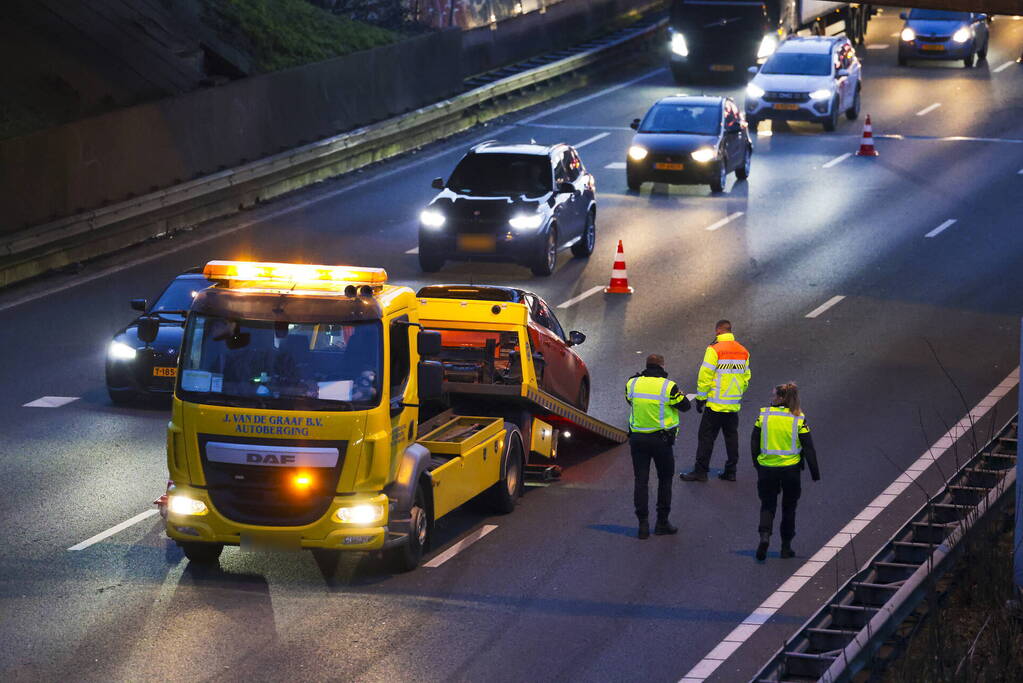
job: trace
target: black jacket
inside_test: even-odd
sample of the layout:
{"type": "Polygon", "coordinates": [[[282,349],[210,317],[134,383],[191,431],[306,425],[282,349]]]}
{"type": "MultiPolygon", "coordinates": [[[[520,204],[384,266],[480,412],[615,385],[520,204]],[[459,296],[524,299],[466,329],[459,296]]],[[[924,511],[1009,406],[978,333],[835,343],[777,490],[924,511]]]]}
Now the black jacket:
{"type": "MultiPolygon", "coordinates": [[[[812,481],[820,481],[820,473],[816,453],[811,434],[799,434],[801,452],[800,469],[809,466],[812,481]]],[[[758,457],[760,454],[761,432],[761,428],[754,426],[751,435],[751,439],[750,443],[753,462],[755,467],[761,467],[758,461],[758,457]]]]}

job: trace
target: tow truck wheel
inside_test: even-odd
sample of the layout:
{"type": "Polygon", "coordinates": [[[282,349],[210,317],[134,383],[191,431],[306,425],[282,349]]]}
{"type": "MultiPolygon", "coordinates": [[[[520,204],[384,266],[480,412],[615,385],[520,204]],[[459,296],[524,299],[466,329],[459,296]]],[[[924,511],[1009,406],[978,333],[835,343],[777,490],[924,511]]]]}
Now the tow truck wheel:
{"type": "Polygon", "coordinates": [[[524,459],[521,434],[517,427],[509,423],[505,423],[506,437],[504,452],[502,456],[502,476],[485,494],[488,502],[495,512],[505,514],[513,512],[517,498],[521,496],[523,488],[524,459]]]}
{"type": "Polygon", "coordinates": [[[424,553],[430,542],[432,525],[423,485],[421,482],[417,487],[410,512],[409,536],[407,542],[390,551],[390,559],[395,570],[399,572],[406,572],[411,571],[418,567],[424,553]]]}
{"type": "Polygon", "coordinates": [[[198,564],[213,564],[217,562],[224,548],[223,544],[213,543],[183,542],[177,542],[184,554],[190,562],[198,564]]]}
{"type": "Polygon", "coordinates": [[[579,240],[572,245],[572,251],[574,257],[583,258],[590,256],[593,251],[595,243],[595,212],[592,210],[588,212],[586,222],[583,233],[579,240]]]}

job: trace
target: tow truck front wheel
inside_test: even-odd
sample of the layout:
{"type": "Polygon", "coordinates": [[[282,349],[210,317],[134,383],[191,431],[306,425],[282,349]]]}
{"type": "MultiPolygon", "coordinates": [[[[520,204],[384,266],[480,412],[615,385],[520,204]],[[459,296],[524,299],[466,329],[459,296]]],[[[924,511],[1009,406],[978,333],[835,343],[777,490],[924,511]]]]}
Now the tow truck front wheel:
{"type": "Polygon", "coordinates": [[[177,542],[184,554],[191,563],[202,564],[212,564],[217,563],[224,548],[223,544],[215,543],[181,542],[177,542]]]}
{"type": "Polygon", "coordinates": [[[485,494],[488,502],[495,512],[506,514],[513,511],[517,500],[522,494],[524,483],[524,468],[525,464],[521,434],[517,427],[509,423],[505,423],[506,437],[502,461],[501,477],[485,494]]]}
{"type": "Polygon", "coordinates": [[[410,512],[409,534],[406,542],[390,551],[390,557],[391,563],[396,571],[401,572],[411,571],[418,567],[425,551],[428,547],[431,539],[431,522],[429,509],[423,483],[417,486],[410,512]]]}

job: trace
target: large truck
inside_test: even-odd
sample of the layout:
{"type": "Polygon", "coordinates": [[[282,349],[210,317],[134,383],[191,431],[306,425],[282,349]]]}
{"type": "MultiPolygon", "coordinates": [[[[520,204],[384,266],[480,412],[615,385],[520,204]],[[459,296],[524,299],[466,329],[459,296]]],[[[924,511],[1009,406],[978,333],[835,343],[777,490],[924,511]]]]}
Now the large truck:
{"type": "Polygon", "coordinates": [[[671,71],[677,83],[684,84],[712,76],[744,76],[748,67],[763,62],[784,38],[797,33],[829,35],[844,31],[853,43],[862,43],[871,11],[869,5],[813,0],[672,0],[669,24],[669,46],[671,71]]]}
{"type": "Polygon", "coordinates": [[[216,563],[224,546],[383,552],[400,571],[415,568],[432,541],[434,522],[473,498],[483,498],[495,512],[511,512],[529,470],[552,470],[560,445],[622,443],[626,433],[541,390],[537,374],[545,368],[528,335],[529,308],[521,302],[421,297],[407,287],[388,284],[383,269],[212,260],[203,271],[213,286],[196,294],[186,320],[167,438],[168,488],[162,504],[167,533],[194,563],[216,563]]]}

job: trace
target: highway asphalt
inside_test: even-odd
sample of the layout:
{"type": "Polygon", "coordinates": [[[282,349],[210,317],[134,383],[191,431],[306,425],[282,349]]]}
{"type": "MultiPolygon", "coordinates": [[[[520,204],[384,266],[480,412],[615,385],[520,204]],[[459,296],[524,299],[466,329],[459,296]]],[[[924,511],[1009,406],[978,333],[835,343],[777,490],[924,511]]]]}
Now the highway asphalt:
{"type": "MultiPolygon", "coordinates": [[[[995,20],[988,61],[968,70],[954,64],[895,65],[898,19],[890,10],[872,21],[865,49],[863,113],[871,115],[880,158],[838,157],[857,150],[863,121],[844,122],[830,135],[809,124],[761,126],[750,179],[713,196],[707,187],[645,186],[640,194],[626,192],[622,162],[632,134],[627,125],[659,97],[679,91],[664,68],[640,70],[359,174],[325,183],[237,216],[0,295],[0,421],[0,518],[5,522],[0,542],[0,676],[5,680],[599,680],[676,681],[718,651],[709,680],[746,680],[858,565],[871,555],[924,499],[915,484],[899,496],[764,625],[740,644],[717,648],[727,635],[1018,365],[1023,283],[1020,201],[1023,191],[1023,66],[1011,62],[1023,47],[1023,21],[995,20]],[[166,406],[128,409],[111,406],[103,385],[103,356],[111,334],[131,318],[129,298],[154,295],[180,270],[220,257],[383,266],[398,283],[485,282],[529,287],[556,306],[607,282],[618,239],[622,239],[634,296],[594,294],[557,312],[564,326],[588,334],[580,351],[592,371],[594,415],[624,425],[623,382],[651,351],[665,354],[668,372],[690,393],[715,320],[727,316],[752,354],[753,379],[740,419],[742,455],[737,483],[674,484],[678,536],[636,540],[631,505],[631,468],[626,447],[570,458],[562,482],[531,488],[510,516],[489,517],[470,507],[439,526],[439,552],[487,524],[496,528],[437,567],[391,576],[368,558],[346,557],[336,569],[312,553],[267,555],[225,550],[219,571],[193,571],[152,515],[80,551],[67,549],[146,511],[164,488],[166,406]],[[418,211],[431,197],[430,179],[447,174],[469,143],[486,138],[578,143],[583,161],[598,178],[597,252],[585,262],[563,253],[554,276],[540,279],[513,265],[450,264],[438,274],[422,275],[414,254],[418,211]],[[797,380],[821,459],[822,482],[805,481],[794,560],[753,561],[758,507],[746,440],[756,412],[774,383],[797,380]],[[75,399],[56,408],[24,407],[44,395],[75,399]]],[[[692,465],[698,416],[688,413],[676,449],[679,471],[692,465]]],[[[1014,389],[987,411],[977,432],[1008,419],[1017,396],[1014,389]]],[[[970,446],[967,439],[939,465],[945,473],[970,446]]],[[[742,99],[742,86],[698,89],[742,99]]],[[[938,486],[936,467],[920,479],[924,489],[938,486]]],[[[711,466],[724,464],[720,442],[711,466]]]]}

